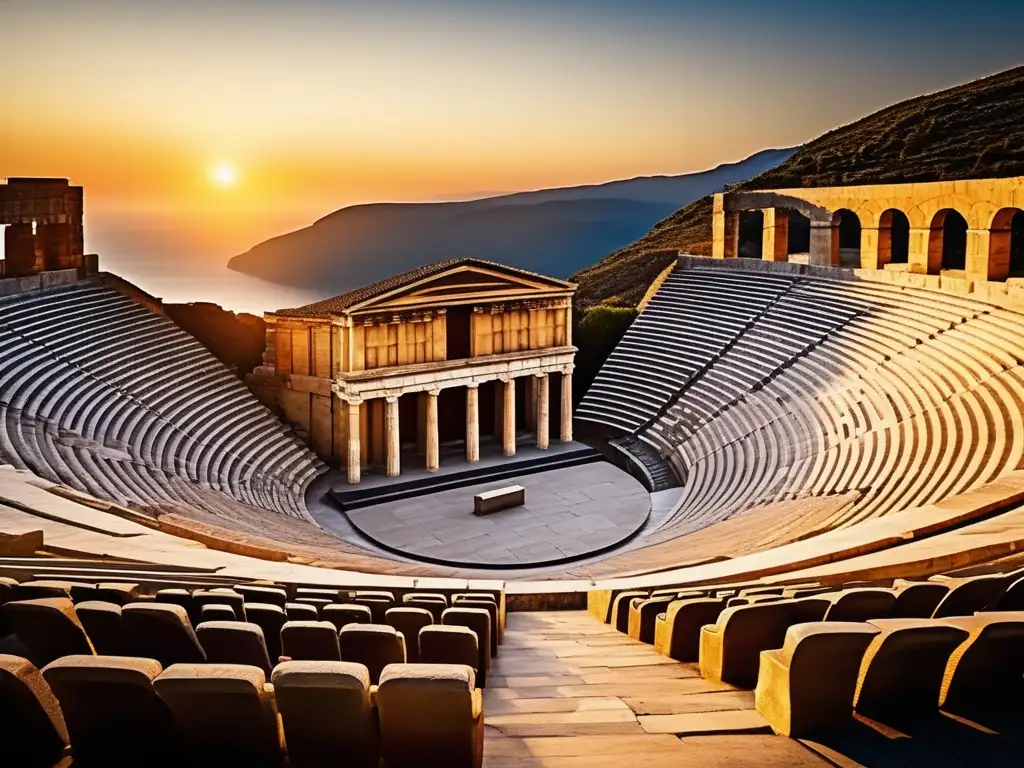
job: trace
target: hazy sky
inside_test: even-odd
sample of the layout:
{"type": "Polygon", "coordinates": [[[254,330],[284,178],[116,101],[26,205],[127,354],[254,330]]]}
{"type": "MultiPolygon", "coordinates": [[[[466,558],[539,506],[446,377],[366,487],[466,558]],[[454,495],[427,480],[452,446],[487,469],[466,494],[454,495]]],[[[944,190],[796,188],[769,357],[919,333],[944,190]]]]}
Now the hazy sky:
{"type": "Polygon", "coordinates": [[[995,72],[1023,61],[1024,2],[913,0],[805,1],[498,0],[276,0],[0,0],[0,175],[60,175],[86,186],[87,204],[97,227],[109,227],[114,213],[152,225],[153,216],[190,216],[219,221],[229,247],[254,241],[352,202],[420,199],[601,181],[629,176],[694,171],[743,157],[762,148],[796,144],[895,101],[995,72]],[[210,176],[217,165],[230,166],[237,178],[221,187],[210,176]]]}

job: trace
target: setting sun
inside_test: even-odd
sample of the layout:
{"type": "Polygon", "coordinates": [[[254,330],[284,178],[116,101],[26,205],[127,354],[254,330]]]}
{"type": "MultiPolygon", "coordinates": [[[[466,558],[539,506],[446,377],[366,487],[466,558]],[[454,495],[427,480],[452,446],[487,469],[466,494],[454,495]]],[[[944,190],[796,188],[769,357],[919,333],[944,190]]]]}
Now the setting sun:
{"type": "Polygon", "coordinates": [[[215,167],[212,174],[213,181],[219,186],[224,187],[234,186],[236,179],[235,169],[228,165],[221,164],[215,167]]]}

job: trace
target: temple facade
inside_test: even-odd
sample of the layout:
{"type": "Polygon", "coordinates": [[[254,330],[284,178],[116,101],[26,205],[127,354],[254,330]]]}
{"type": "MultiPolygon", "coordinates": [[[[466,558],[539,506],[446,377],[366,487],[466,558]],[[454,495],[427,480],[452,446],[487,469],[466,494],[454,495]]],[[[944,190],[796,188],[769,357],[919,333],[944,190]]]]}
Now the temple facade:
{"type": "Polygon", "coordinates": [[[438,469],[442,447],[462,443],[466,462],[479,461],[481,438],[494,440],[506,456],[514,456],[518,435],[532,433],[538,448],[548,448],[554,426],[561,441],[572,440],[572,378],[575,350],[571,336],[572,283],[493,263],[469,258],[437,262],[330,299],[267,315],[267,354],[258,375],[273,377],[284,418],[307,437],[317,455],[346,467],[349,484],[357,484],[365,467],[379,465],[391,476],[399,476],[403,461],[421,462],[429,471],[438,469]]]}

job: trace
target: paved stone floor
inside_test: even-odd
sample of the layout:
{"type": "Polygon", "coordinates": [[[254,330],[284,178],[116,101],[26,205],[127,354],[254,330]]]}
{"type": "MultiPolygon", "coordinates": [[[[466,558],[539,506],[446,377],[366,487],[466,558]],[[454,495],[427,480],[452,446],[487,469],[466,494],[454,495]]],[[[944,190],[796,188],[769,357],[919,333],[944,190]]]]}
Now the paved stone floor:
{"type": "Polygon", "coordinates": [[[526,566],[581,557],[624,541],[643,526],[651,510],[651,497],[639,482],[606,462],[595,463],[506,479],[352,510],[345,513],[353,527],[374,541],[412,557],[468,565],[526,566]],[[526,504],[482,517],[473,516],[473,496],[481,491],[521,484],[526,490],[526,504]]]}

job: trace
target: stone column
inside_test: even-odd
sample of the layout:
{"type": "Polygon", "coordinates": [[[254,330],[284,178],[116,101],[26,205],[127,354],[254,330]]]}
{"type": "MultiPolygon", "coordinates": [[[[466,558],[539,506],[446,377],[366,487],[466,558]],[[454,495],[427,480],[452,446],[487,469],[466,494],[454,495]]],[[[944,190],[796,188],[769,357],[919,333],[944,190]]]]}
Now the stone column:
{"type": "Polygon", "coordinates": [[[883,269],[885,264],[889,263],[891,256],[891,228],[875,228],[864,226],[861,231],[860,269],[883,269]]]}
{"type": "Polygon", "coordinates": [[[929,258],[931,235],[931,228],[912,227],[909,231],[908,256],[908,272],[924,274],[929,274],[929,258]]]}
{"type": "Polygon", "coordinates": [[[789,213],[786,209],[767,208],[763,210],[762,260],[770,261],[788,261],[788,235],[789,213]]]}
{"type": "Polygon", "coordinates": [[[515,400],[515,379],[511,378],[503,381],[503,402],[502,415],[503,419],[502,430],[503,454],[507,457],[514,456],[516,451],[516,423],[515,400]]]}
{"type": "Polygon", "coordinates": [[[561,405],[560,414],[561,418],[560,431],[560,438],[561,442],[566,443],[571,442],[573,438],[572,407],[572,370],[562,372],[561,387],[561,405]]]}
{"type": "Polygon", "coordinates": [[[435,472],[439,466],[438,396],[439,390],[435,390],[424,393],[426,399],[425,434],[426,470],[435,472]]]}
{"type": "Polygon", "coordinates": [[[477,384],[467,385],[466,400],[466,460],[471,463],[479,461],[479,389],[477,384]]]}
{"type": "Polygon", "coordinates": [[[386,473],[388,477],[397,477],[400,473],[400,444],[398,396],[390,396],[385,399],[386,460],[386,473]]]}
{"type": "Polygon", "coordinates": [[[833,264],[833,226],[831,220],[817,221],[812,219],[810,223],[810,245],[808,262],[810,265],[829,266],[833,264]]]}
{"type": "Polygon", "coordinates": [[[347,466],[347,479],[349,484],[359,484],[361,479],[361,455],[362,451],[360,437],[361,430],[360,401],[348,401],[347,406],[348,431],[347,466]]]}
{"type": "Polygon", "coordinates": [[[967,234],[965,269],[967,280],[982,280],[1005,281],[1009,275],[1011,238],[1010,231],[968,229],[967,234]]]}
{"type": "Polygon", "coordinates": [[[549,445],[549,376],[545,374],[535,375],[536,407],[536,444],[539,449],[547,449],[549,445]]]}

